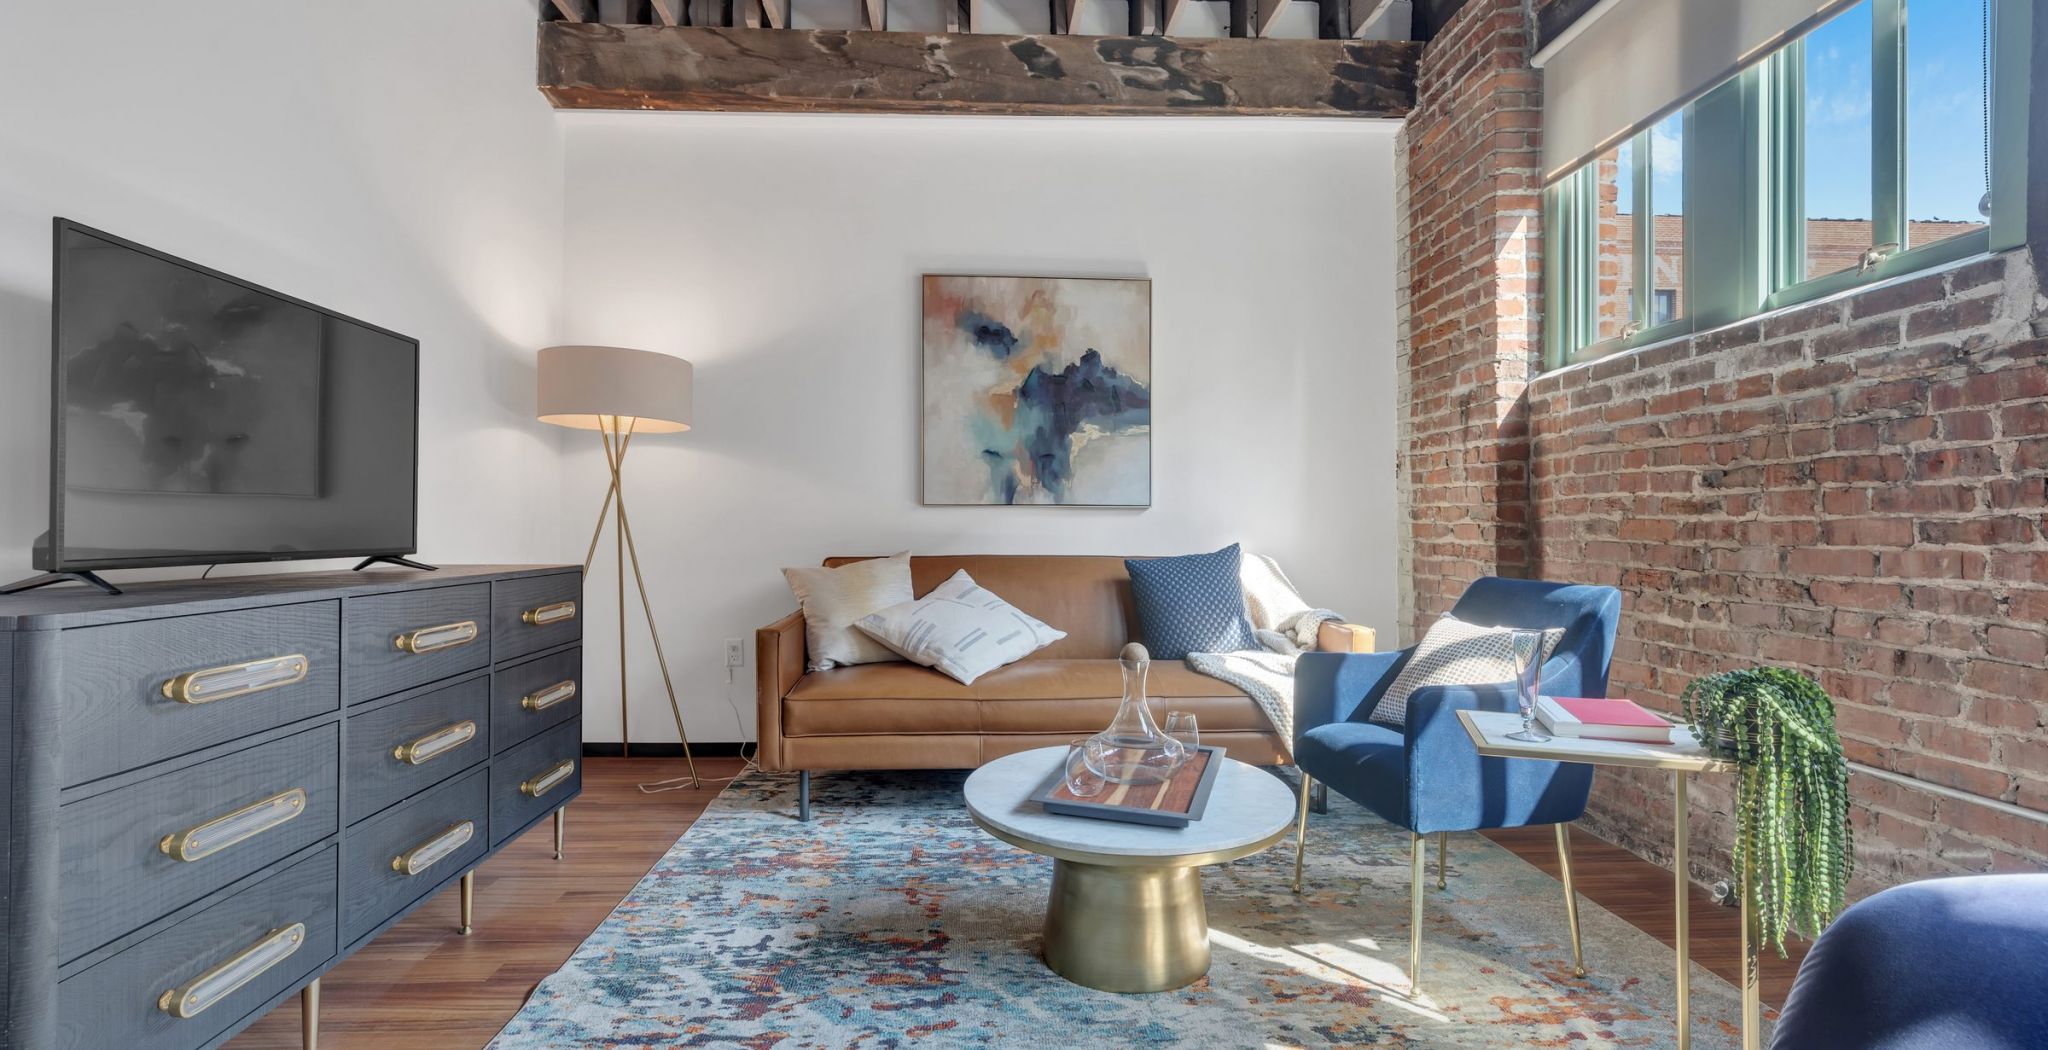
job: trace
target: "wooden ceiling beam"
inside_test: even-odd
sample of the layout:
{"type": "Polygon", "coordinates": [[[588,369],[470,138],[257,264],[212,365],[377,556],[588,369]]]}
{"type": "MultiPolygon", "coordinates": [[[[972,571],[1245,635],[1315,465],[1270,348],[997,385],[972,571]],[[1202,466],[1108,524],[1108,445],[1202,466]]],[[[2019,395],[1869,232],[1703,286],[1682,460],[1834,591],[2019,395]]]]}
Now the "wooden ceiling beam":
{"type": "Polygon", "coordinates": [[[1172,36],[1178,21],[1187,4],[1188,0],[1163,0],[1163,13],[1158,30],[1163,35],[1172,36]]]}
{"type": "Polygon", "coordinates": [[[574,23],[595,22],[596,16],[593,8],[594,0],[552,0],[552,4],[562,20],[574,23]]]}
{"type": "Polygon", "coordinates": [[[861,0],[862,24],[864,29],[878,31],[887,29],[887,0],[861,0]]]}
{"type": "Polygon", "coordinates": [[[686,11],[685,6],[689,0],[652,0],[653,11],[660,24],[667,26],[676,26],[682,23],[686,11]]]}
{"type": "Polygon", "coordinates": [[[587,109],[1145,115],[1269,115],[1398,118],[1412,109],[1418,45],[1406,42],[1302,39],[1275,40],[972,34],[604,25],[550,21],[539,24],[539,88],[558,109],[587,109]]]}

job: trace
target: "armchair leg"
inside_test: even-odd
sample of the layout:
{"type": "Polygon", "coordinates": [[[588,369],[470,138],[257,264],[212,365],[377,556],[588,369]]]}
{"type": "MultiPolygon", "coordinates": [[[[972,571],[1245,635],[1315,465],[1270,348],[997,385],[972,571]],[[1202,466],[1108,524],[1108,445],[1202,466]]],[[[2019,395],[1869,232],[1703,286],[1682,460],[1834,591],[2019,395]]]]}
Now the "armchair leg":
{"type": "Polygon", "coordinates": [[[1438,855],[1436,888],[1440,891],[1447,889],[1447,832],[1439,832],[1437,835],[1438,855]]]}
{"type": "Polygon", "coordinates": [[[1318,815],[1325,815],[1329,812],[1328,795],[1327,785],[1317,782],[1314,786],[1311,810],[1318,815]]]}
{"type": "Polygon", "coordinates": [[[1410,996],[1420,995],[1419,981],[1422,938],[1426,848],[1424,835],[1411,832],[1412,871],[1411,876],[1411,947],[1409,964],[1410,996]]]}
{"type": "Polygon", "coordinates": [[[1587,974],[1583,959],[1579,913],[1573,881],[1569,832],[1569,825],[1565,823],[1554,824],[1558,847],[1562,886],[1564,891],[1567,917],[1569,923],[1575,976],[1584,978],[1587,974]]]}
{"type": "Polygon", "coordinates": [[[1296,894],[1302,893],[1303,869],[1307,820],[1310,809],[1312,780],[1304,772],[1301,779],[1298,819],[1296,841],[1296,854],[1292,890],[1296,894]]]}

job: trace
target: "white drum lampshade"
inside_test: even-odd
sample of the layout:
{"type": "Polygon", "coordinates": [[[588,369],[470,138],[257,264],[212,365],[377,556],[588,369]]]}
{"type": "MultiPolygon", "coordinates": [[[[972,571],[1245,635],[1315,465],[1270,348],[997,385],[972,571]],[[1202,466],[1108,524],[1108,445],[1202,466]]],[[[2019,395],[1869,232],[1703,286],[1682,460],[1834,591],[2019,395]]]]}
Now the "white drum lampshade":
{"type": "Polygon", "coordinates": [[[633,421],[626,428],[637,433],[670,433],[690,430],[692,416],[693,368],[688,360],[655,352],[608,346],[568,345],[540,349],[537,364],[537,415],[541,421],[566,427],[595,430],[611,428],[610,417],[633,421]]]}

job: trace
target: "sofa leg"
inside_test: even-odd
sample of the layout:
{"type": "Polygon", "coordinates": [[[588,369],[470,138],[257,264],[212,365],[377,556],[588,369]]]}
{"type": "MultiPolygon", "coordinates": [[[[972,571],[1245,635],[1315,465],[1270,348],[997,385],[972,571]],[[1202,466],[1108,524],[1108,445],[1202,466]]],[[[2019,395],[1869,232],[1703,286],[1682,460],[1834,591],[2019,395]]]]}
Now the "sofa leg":
{"type": "Polygon", "coordinates": [[[811,771],[806,770],[800,771],[799,794],[799,821],[808,822],[811,818],[810,790],[811,784],[811,771]]]}
{"type": "Polygon", "coordinates": [[[1312,790],[1310,808],[1312,812],[1318,815],[1326,815],[1329,811],[1327,784],[1315,783],[1312,790]]]}

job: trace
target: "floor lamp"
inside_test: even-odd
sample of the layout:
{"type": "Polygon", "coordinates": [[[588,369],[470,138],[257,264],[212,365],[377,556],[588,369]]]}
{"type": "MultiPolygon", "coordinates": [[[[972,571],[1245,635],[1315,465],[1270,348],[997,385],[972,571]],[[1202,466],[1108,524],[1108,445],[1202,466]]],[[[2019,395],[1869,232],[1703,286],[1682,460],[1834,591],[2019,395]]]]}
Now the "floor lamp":
{"type": "Polygon", "coordinates": [[[622,467],[634,435],[689,431],[692,416],[693,368],[687,360],[659,353],[617,347],[572,345],[548,347],[539,351],[537,369],[537,413],[541,422],[599,432],[610,471],[610,481],[586,555],[584,569],[588,573],[609,516],[613,522],[617,567],[617,594],[622,756],[630,756],[625,623],[626,567],[629,560],[689,771],[691,787],[700,783],[638,558],[627,510],[622,467]]]}

